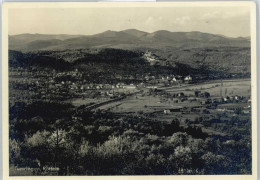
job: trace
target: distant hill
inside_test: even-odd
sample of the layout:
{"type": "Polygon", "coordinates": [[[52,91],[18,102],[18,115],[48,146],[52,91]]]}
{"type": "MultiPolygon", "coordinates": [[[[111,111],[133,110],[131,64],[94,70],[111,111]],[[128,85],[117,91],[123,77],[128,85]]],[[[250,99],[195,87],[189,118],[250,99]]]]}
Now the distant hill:
{"type": "Polygon", "coordinates": [[[72,35],[60,34],[56,35],[40,34],[21,34],[17,35],[9,35],[9,49],[41,49],[41,48],[53,45],[53,42],[57,42],[58,40],[62,41],[68,39],[80,37],[82,37],[82,35],[72,35]],[[36,47],[30,47],[34,45],[36,45],[36,47]],[[45,45],[40,45],[43,44],[45,45]]]}
{"type": "Polygon", "coordinates": [[[136,37],[138,38],[144,36],[145,36],[149,33],[142,31],[141,31],[134,29],[130,29],[122,31],[123,32],[136,37]]]}
{"type": "Polygon", "coordinates": [[[156,49],[175,48],[188,48],[211,47],[250,47],[250,38],[246,37],[231,38],[223,36],[206,33],[198,32],[172,32],[164,30],[157,31],[152,33],[145,32],[134,29],[130,29],[122,31],[106,31],[102,33],[87,36],[81,35],[55,35],[33,34],[27,34],[13,35],[9,36],[9,49],[12,50],[31,51],[34,50],[56,50],[90,48],[106,48],[125,49],[130,50],[142,48],[152,48],[156,49]]]}
{"type": "Polygon", "coordinates": [[[132,75],[149,73],[154,74],[167,74],[175,73],[184,75],[191,74],[209,78],[242,77],[249,77],[251,72],[250,37],[244,37],[232,38],[213,34],[198,32],[173,32],[162,30],[151,33],[141,31],[134,29],[119,31],[106,31],[102,33],[87,36],[75,35],[54,35],[32,34],[25,34],[9,36],[9,63],[10,67],[26,67],[30,66],[40,68],[47,68],[61,70],[66,70],[75,68],[94,73],[98,72],[107,73],[107,78],[112,73],[124,75],[126,72],[132,75]]]}

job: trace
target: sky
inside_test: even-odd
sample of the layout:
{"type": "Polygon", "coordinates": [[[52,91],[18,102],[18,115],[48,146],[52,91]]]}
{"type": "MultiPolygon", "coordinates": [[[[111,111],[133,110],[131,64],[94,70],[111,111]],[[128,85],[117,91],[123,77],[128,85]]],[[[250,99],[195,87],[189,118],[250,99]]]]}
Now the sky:
{"type": "Polygon", "coordinates": [[[62,34],[91,35],[103,32],[108,30],[117,31],[128,29],[136,29],[147,32],[153,32],[159,30],[166,30],[174,32],[181,32],[198,31],[215,34],[218,34],[230,37],[245,37],[250,36],[250,8],[238,6],[236,7],[142,7],[132,8],[134,7],[122,8],[73,8],[59,9],[55,8],[35,9],[21,8],[9,9],[8,18],[8,27],[9,35],[22,34],[22,33],[57,34],[62,34]]]}

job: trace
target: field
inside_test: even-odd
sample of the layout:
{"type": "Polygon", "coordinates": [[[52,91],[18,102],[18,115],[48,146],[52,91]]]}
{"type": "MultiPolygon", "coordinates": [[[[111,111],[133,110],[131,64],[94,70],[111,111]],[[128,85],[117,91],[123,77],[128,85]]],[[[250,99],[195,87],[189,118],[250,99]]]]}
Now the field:
{"type": "Polygon", "coordinates": [[[222,96],[232,96],[230,95],[249,96],[251,93],[251,83],[250,79],[243,79],[241,80],[231,80],[215,81],[198,84],[191,85],[187,85],[183,87],[179,87],[175,88],[176,87],[168,88],[162,88],[164,89],[168,92],[173,93],[177,93],[183,91],[185,91],[185,94],[193,94],[195,90],[196,91],[200,91],[201,90],[209,92],[211,95],[212,96],[221,96],[221,88],[222,90],[222,96]]]}

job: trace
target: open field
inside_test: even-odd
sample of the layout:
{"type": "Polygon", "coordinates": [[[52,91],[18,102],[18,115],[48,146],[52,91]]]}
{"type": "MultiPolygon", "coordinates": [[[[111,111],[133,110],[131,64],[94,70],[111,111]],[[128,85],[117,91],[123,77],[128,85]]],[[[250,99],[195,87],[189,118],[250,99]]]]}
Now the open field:
{"type": "Polygon", "coordinates": [[[152,106],[161,106],[163,105],[159,97],[146,96],[142,97],[139,95],[135,95],[137,96],[132,96],[122,100],[122,101],[109,104],[105,105],[99,108],[102,109],[113,108],[112,111],[114,112],[118,112],[133,113],[143,110],[141,111],[147,112],[151,112],[155,111],[151,108],[146,108],[144,107],[149,105],[152,106]]]}
{"type": "Polygon", "coordinates": [[[244,79],[240,80],[223,80],[221,83],[220,81],[203,83],[199,84],[190,84],[184,87],[179,87],[165,88],[161,88],[164,89],[168,92],[173,93],[183,92],[184,91],[186,95],[193,94],[194,94],[194,91],[206,91],[210,93],[212,97],[213,96],[221,96],[221,88],[222,90],[222,96],[238,95],[241,96],[249,96],[251,93],[251,83],[250,79],[244,79]]]}
{"type": "Polygon", "coordinates": [[[74,98],[74,99],[67,101],[70,102],[71,102],[71,104],[77,107],[78,106],[89,104],[96,103],[100,103],[107,100],[106,98],[98,98],[100,99],[94,98],[83,98],[85,99],[81,98],[74,98]]]}

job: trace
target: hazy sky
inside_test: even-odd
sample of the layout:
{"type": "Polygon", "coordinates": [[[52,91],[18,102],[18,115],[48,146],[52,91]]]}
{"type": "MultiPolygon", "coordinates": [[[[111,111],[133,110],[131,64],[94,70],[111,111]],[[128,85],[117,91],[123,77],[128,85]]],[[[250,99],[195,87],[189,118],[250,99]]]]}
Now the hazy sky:
{"type": "Polygon", "coordinates": [[[148,32],[153,32],[158,30],[181,31],[198,31],[224,35],[232,37],[245,36],[250,36],[250,7],[175,7],[159,8],[161,7],[135,8],[130,7],[128,8],[97,8],[67,9],[56,9],[52,8],[44,9],[9,9],[9,35],[28,33],[53,34],[81,34],[88,35],[95,34],[109,30],[121,31],[127,29],[136,29],[148,32]]]}

